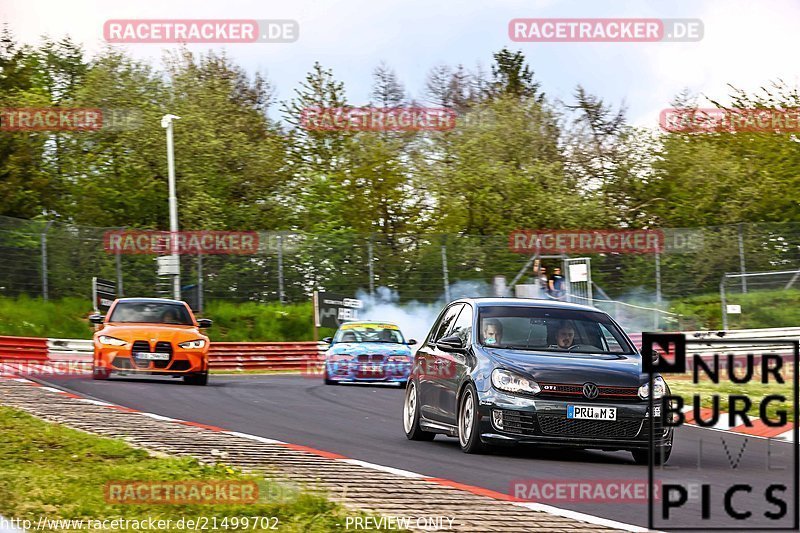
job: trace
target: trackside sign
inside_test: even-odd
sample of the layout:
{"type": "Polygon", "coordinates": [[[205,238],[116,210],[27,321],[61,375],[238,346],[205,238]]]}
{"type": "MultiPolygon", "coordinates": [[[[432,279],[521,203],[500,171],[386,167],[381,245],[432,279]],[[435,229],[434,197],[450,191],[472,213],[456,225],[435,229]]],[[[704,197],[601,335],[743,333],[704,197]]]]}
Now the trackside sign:
{"type": "Polygon", "coordinates": [[[532,254],[536,252],[550,254],[580,254],[603,253],[650,254],[664,251],[664,233],[660,230],[516,230],[510,234],[509,241],[510,251],[517,253],[532,254]]]}

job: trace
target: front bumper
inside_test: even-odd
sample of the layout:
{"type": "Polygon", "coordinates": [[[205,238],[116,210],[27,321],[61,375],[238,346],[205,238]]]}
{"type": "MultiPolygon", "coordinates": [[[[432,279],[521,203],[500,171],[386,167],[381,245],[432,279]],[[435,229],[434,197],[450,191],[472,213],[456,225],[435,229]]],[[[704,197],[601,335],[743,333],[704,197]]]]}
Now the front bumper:
{"type": "Polygon", "coordinates": [[[116,373],[116,374],[169,375],[179,376],[190,374],[204,373],[208,371],[208,358],[207,351],[199,350],[186,350],[173,346],[169,360],[163,361],[143,361],[133,357],[131,346],[118,347],[95,344],[94,359],[93,366],[109,374],[116,373]]]}
{"type": "Polygon", "coordinates": [[[407,382],[411,371],[411,362],[405,363],[384,362],[382,363],[364,363],[356,361],[337,362],[326,361],[325,366],[325,371],[326,379],[339,382],[407,382]]]}
{"type": "MultiPolygon", "coordinates": [[[[650,445],[650,422],[648,401],[591,401],[552,399],[525,397],[505,393],[492,389],[480,394],[479,408],[481,440],[489,444],[536,444],[607,450],[621,450],[648,449],[650,445]],[[616,408],[616,421],[573,419],[567,419],[567,405],[587,405],[616,408]],[[496,419],[494,411],[502,412],[502,427],[496,419]]],[[[653,419],[654,446],[672,445],[672,428],[664,426],[660,415],[653,419]]]]}

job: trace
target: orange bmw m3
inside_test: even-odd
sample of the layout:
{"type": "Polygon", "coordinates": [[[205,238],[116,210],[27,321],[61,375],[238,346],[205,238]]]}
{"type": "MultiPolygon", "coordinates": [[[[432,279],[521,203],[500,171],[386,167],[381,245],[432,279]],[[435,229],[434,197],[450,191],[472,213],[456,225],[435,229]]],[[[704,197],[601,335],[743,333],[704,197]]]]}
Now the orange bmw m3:
{"type": "Polygon", "coordinates": [[[113,302],[106,316],[91,315],[90,322],[100,325],[94,335],[93,379],[106,380],[112,375],[159,375],[182,377],[187,384],[207,385],[209,367],[208,356],[210,345],[209,338],[201,333],[199,329],[211,327],[211,320],[195,318],[189,306],[183,301],[154,298],[121,298],[113,302]]]}

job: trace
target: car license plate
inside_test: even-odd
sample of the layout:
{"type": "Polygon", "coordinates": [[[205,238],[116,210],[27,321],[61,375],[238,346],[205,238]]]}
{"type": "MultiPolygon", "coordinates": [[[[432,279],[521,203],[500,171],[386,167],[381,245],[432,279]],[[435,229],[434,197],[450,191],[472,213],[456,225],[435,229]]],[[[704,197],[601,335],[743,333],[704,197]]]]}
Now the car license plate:
{"type": "Polygon", "coordinates": [[[370,364],[366,365],[362,365],[362,372],[369,373],[377,373],[381,372],[381,366],[376,364],[370,364]]]}
{"type": "Polygon", "coordinates": [[[616,408],[610,407],[587,406],[575,405],[567,405],[567,419],[574,419],[611,420],[612,421],[616,420],[616,408]]]}
{"type": "Polygon", "coordinates": [[[137,359],[155,361],[165,361],[170,359],[170,355],[166,353],[137,352],[134,355],[137,359]]]}

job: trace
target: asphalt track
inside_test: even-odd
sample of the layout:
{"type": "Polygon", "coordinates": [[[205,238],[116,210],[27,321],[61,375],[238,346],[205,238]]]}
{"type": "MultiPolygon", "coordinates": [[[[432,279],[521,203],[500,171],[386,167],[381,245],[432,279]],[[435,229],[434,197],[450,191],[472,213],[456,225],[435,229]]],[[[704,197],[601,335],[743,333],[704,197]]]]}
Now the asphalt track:
{"type": "MultiPolygon", "coordinates": [[[[577,451],[531,447],[503,449],[481,456],[462,454],[455,439],[439,436],[432,442],[409,442],[403,433],[401,417],[404,391],[395,387],[364,385],[325,386],[319,379],[295,375],[212,376],[207,387],[189,386],[171,379],[115,378],[109,381],[94,381],[89,377],[77,376],[46,378],[49,383],[68,390],[136,409],[310,447],[381,465],[393,467],[513,495],[513,481],[548,480],[559,481],[612,480],[647,481],[648,467],[634,465],[628,452],[577,451]]],[[[662,520],[658,506],[654,526],[660,529],[694,526],[709,527],[731,526],[751,530],[760,527],[791,527],[797,503],[793,498],[795,445],[687,426],[677,429],[674,451],[666,469],[655,471],[656,480],[678,480],[710,485],[712,520],[702,522],[698,512],[701,498],[692,496],[682,510],[671,513],[669,520],[662,520]],[[787,486],[787,492],[779,495],[789,506],[784,520],[768,521],[762,514],[778,508],[765,500],[766,485],[779,482],[787,486]],[[732,521],[724,517],[723,494],[734,483],[750,484],[752,492],[738,492],[732,500],[735,508],[754,513],[745,521],[732,521]]],[[[630,503],[591,499],[584,501],[549,500],[542,503],[636,525],[647,526],[648,506],[645,499],[630,503]]]]}

